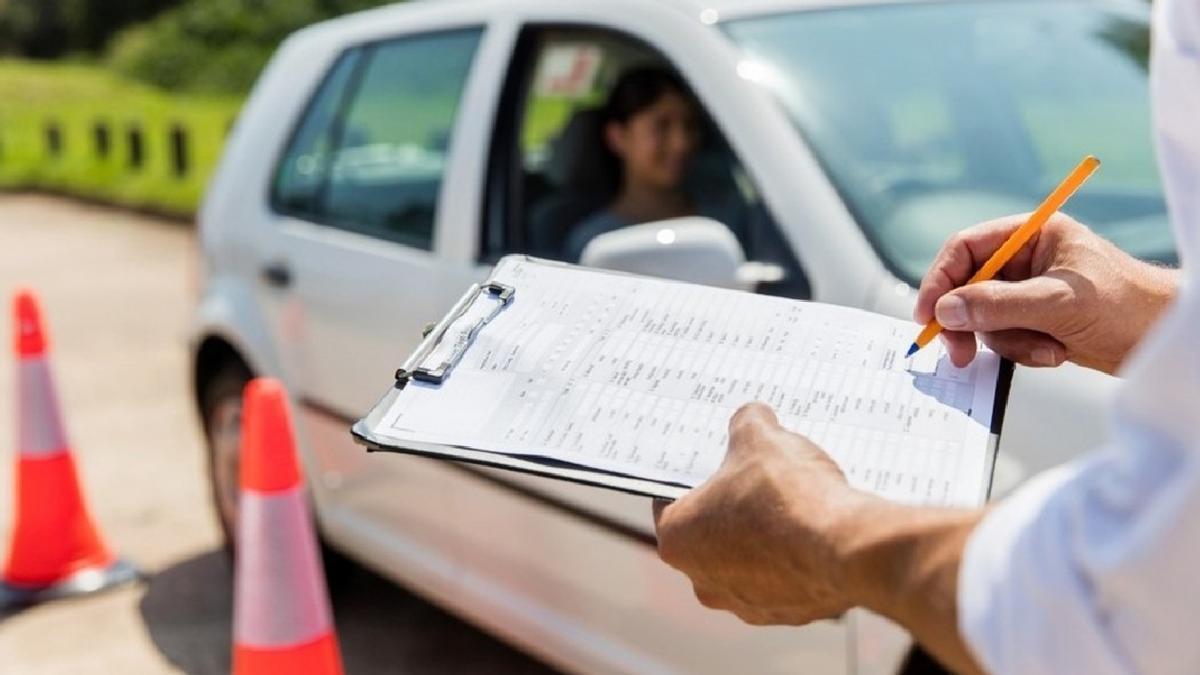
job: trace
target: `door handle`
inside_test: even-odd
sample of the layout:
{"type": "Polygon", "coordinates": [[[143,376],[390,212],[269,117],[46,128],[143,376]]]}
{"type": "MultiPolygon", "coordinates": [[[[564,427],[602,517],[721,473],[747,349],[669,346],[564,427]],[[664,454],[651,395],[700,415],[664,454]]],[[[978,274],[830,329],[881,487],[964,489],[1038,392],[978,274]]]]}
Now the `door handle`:
{"type": "Polygon", "coordinates": [[[269,285],[279,288],[285,288],[291,285],[292,279],[292,274],[288,265],[280,260],[266,264],[262,269],[262,279],[269,285]]]}

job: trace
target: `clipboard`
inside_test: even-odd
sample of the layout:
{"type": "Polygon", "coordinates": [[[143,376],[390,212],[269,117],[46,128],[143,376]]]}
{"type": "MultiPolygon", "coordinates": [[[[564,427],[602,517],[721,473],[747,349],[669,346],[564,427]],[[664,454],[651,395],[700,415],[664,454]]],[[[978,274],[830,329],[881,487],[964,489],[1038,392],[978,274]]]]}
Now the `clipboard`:
{"type": "MultiPolygon", "coordinates": [[[[470,347],[480,330],[508,306],[517,293],[517,288],[488,279],[468,288],[442,319],[428,328],[419,344],[394,374],[395,384],[372,408],[370,412],[351,427],[352,437],[369,451],[392,452],[452,461],[566,481],[582,485],[605,488],[634,495],[673,500],[687,492],[689,487],[580,467],[546,458],[535,460],[474,449],[462,446],[447,446],[414,442],[405,446],[389,445],[370,432],[407,384],[413,380],[439,385],[448,377],[470,347]],[[479,321],[468,324],[449,342],[448,330],[479,303],[494,302],[494,308],[479,321]],[[440,358],[436,348],[445,345],[450,351],[448,357],[440,358]]],[[[525,256],[519,257],[541,264],[570,266],[564,263],[525,256]]],[[[621,275],[626,273],[607,271],[608,274],[621,275]]]]}
{"type": "MultiPolygon", "coordinates": [[[[520,296],[520,287],[496,280],[494,273],[486,281],[472,285],[437,323],[428,329],[422,340],[394,374],[394,383],[365,416],[351,427],[352,438],[369,451],[392,452],[506,470],[665,500],[675,500],[692,488],[682,483],[652,479],[570,463],[547,457],[522,456],[478,449],[463,445],[408,441],[398,444],[373,432],[408,385],[414,381],[438,386],[450,379],[479,334],[520,296]]],[[[1013,371],[1013,363],[1001,358],[995,388],[984,470],[986,474],[979,503],[985,502],[991,492],[994,468],[1013,371]]],[[[501,261],[517,259],[540,265],[575,268],[569,264],[521,255],[510,255],[501,261]]],[[[588,269],[590,272],[625,277],[639,277],[629,273],[588,269]]]]}

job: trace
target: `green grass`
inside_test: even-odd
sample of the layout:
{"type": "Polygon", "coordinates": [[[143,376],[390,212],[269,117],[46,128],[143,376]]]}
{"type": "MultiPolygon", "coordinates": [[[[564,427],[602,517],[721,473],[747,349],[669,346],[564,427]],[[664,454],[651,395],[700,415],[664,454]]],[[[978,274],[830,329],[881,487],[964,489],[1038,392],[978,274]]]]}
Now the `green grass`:
{"type": "Polygon", "coordinates": [[[119,78],[101,67],[72,64],[45,64],[14,60],[0,60],[0,188],[36,188],[49,189],[125,205],[185,215],[194,213],[221,152],[224,140],[241,104],[241,97],[173,95],[119,78]],[[186,172],[178,176],[173,168],[170,135],[176,126],[186,133],[186,172]],[[140,129],[142,137],[142,166],[132,166],[129,129],[140,129]],[[98,124],[108,127],[109,149],[107,156],[99,154],[94,131],[98,124]],[[50,149],[46,129],[57,125],[61,135],[61,151],[56,156],[50,149]]]}
{"type": "MultiPolygon", "coordinates": [[[[122,78],[99,66],[0,59],[0,189],[42,188],[123,205],[188,216],[195,213],[242,100],[239,96],[174,95],[122,78]],[[177,126],[186,132],[187,172],[176,176],[172,163],[170,132],[177,126]],[[142,166],[132,166],[129,130],[139,128],[142,136],[142,166]],[[97,124],[108,128],[109,146],[107,155],[100,154],[95,136],[97,124]],[[61,135],[61,150],[57,155],[51,151],[46,129],[56,125],[61,135]]],[[[405,104],[406,115],[402,129],[397,129],[393,104],[360,111],[363,121],[386,131],[389,139],[402,131],[415,142],[425,143],[437,133],[448,133],[452,115],[440,99],[405,104]]],[[[532,102],[522,136],[525,151],[539,150],[559,132],[576,106],[599,103],[595,95],[579,100],[557,97],[539,97],[532,102]]]]}

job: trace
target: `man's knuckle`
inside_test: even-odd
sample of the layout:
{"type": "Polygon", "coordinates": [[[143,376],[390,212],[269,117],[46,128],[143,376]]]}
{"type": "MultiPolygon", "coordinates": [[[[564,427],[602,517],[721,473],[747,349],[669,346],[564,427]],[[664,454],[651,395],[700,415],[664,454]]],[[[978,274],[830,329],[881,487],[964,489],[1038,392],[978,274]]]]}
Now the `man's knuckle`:
{"type": "Polygon", "coordinates": [[[972,293],[964,292],[963,296],[966,302],[966,307],[969,319],[976,323],[983,323],[995,318],[997,314],[1002,312],[1013,300],[1011,291],[1005,282],[990,282],[976,285],[972,293]]]}
{"type": "Polygon", "coordinates": [[[658,548],[658,554],[661,561],[671,567],[683,571],[683,561],[676,547],[672,545],[663,545],[660,537],[660,542],[658,548]]]}
{"type": "Polygon", "coordinates": [[[1046,289],[1044,301],[1051,308],[1057,310],[1064,310],[1074,305],[1076,301],[1076,294],[1073,288],[1067,282],[1046,283],[1046,289]]]}
{"type": "Polygon", "coordinates": [[[765,404],[759,401],[751,401],[740,406],[737,411],[736,415],[749,421],[755,422],[760,421],[769,410],[765,404]]]}
{"type": "Polygon", "coordinates": [[[694,584],[693,589],[695,595],[699,603],[703,606],[710,609],[723,609],[724,607],[720,594],[714,592],[700,585],[694,584]]]}
{"type": "Polygon", "coordinates": [[[731,418],[729,428],[731,439],[736,440],[744,440],[755,435],[764,421],[764,405],[757,402],[752,402],[743,405],[737,409],[731,418]]]}
{"type": "Polygon", "coordinates": [[[678,567],[682,557],[682,553],[678,535],[674,526],[670,524],[664,524],[659,526],[656,537],[657,543],[657,554],[662,561],[673,567],[678,567]]]}
{"type": "Polygon", "coordinates": [[[747,423],[746,416],[746,406],[741,406],[735,410],[730,419],[729,427],[731,432],[735,432],[742,428],[747,423]]]}
{"type": "Polygon", "coordinates": [[[1084,226],[1069,215],[1061,211],[1056,211],[1052,216],[1048,224],[1053,231],[1067,231],[1081,228],[1084,226]]]}
{"type": "Polygon", "coordinates": [[[745,610],[741,610],[734,613],[744,622],[753,626],[766,626],[771,625],[771,618],[757,611],[745,610]]]}

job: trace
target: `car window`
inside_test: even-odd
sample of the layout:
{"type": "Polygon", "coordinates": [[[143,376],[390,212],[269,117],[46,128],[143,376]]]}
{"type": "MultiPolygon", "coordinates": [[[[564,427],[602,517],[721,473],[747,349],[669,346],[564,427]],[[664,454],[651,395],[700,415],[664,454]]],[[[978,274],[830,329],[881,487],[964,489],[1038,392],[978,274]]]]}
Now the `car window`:
{"type": "Polygon", "coordinates": [[[916,284],[948,235],[975,222],[1032,209],[1085,154],[1096,154],[1105,164],[1066,209],[1126,250],[1145,259],[1174,263],[1176,256],[1153,152],[1146,66],[1149,47],[1148,9],[1078,1],[1052,2],[989,0],[985,2],[894,4],[759,16],[729,22],[724,28],[745,53],[748,72],[773,92],[814,149],[885,263],[902,279],[916,284]]]}
{"type": "Polygon", "coordinates": [[[302,217],[313,217],[319,215],[318,198],[324,182],[325,170],[333,154],[331,132],[346,90],[359,61],[361,50],[356,49],[343,54],[323,81],[296,130],[276,173],[273,196],[274,205],[277,210],[302,217]]]}
{"type": "MultiPolygon", "coordinates": [[[[493,175],[488,184],[495,190],[488,199],[507,202],[505,209],[489,209],[484,257],[513,252],[525,252],[553,259],[575,262],[578,246],[571,246],[572,236],[588,218],[603,210],[616,195],[621,171],[603,141],[604,107],[616,83],[630,70],[648,67],[676,72],[667,59],[639,40],[606,30],[569,27],[527,27],[506,92],[513,114],[499,120],[497,136],[508,143],[509,161],[492,162],[493,175]]],[[[689,165],[682,189],[690,196],[699,214],[721,221],[738,237],[749,259],[774,263],[786,269],[785,281],[763,290],[802,297],[809,291],[795,258],[761,200],[752,180],[698,100],[701,141],[689,165]]],[[[502,155],[506,143],[498,142],[492,149],[502,155]]]]}
{"type": "Polygon", "coordinates": [[[401,38],[362,47],[360,56],[337,63],[301,125],[278,173],[277,204],[286,209],[289,204],[303,203],[298,215],[326,224],[425,249],[431,249],[437,204],[458,104],[481,33],[478,28],[401,38]],[[325,98],[336,99],[338,87],[344,92],[336,106],[326,105],[325,98]]]}
{"type": "Polygon", "coordinates": [[[637,42],[621,39],[606,31],[548,29],[539,33],[524,73],[526,85],[518,98],[517,148],[518,194],[520,198],[516,247],[548,258],[570,260],[564,246],[568,235],[575,226],[604,206],[617,187],[616,168],[605,154],[601,139],[602,109],[617,78],[628,69],[661,61],[655,54],[637,42]]]}
{"type": "Polygon", "coordinates": [[[521,134],[521,159],[526,171],[538,171],[544,169],[553,141],[560,136],[574,112],[582,108],[597,108],[603,104],[614,66],[622,55],[627,61],[637,57],[637,51],[611,46],[606,48],[587,38],[563,36],[549,39],[540,50],[534,70],[532,86],[525,104],[521,134]],[[617,55],[615,51],[624,51],[628,53],[617,55]]]}

